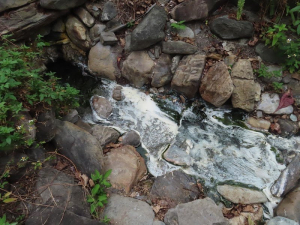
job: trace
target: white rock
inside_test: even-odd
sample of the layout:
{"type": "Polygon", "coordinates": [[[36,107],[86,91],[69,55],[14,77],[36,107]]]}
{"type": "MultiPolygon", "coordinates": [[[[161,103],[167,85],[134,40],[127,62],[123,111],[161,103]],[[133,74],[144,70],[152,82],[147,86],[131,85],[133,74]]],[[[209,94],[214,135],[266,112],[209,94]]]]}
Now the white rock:
{"type": "Polygon", "coordinates": [[[257,110],[260,110],[268,114],[289,114],[293,113],[293,107],[291,106],[286,107],[279,110],[275,113],[274,113],[277,108],[279,105],[280,99],[278,94],[272,93],[274,94],[267,93],[263,93],[261,99],[261,103],[260,101],[257,107],[257,110]]]}

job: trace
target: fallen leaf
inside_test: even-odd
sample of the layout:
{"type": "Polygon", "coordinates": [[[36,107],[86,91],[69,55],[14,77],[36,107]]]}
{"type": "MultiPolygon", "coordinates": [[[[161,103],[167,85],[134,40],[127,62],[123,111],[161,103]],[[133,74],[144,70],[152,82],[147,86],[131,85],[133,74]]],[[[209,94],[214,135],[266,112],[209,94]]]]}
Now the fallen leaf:
{"type": "Polygon", "coordinates": [[[83,179],[81,179],[84,187],[86,187],[89,180],[90,179],[86,176],[88,175],[82,174],[81,177],[83,179]]]}
{"type": "Polygon", "coordinates": [[[159,205],[155,205],[157,206],[152,207],[156,214],[157,213],[160,211],[161,207],[159,205]]]}
{"type": "Polygon", "coordinates": [[[58,161],[56,166],[55,167],[56,169],[60,171],[64,169],[64,168],[68,166],[68,164],[63,163],[60,161],[58,161]]]}
{"type": "Polygon", "coordinates": [[[249,46],[255,46],[258,41],[258,38],[256,37],[254,37],[252,41],[251,39],[248,43],[249,46]]]}
{"type": "Polygon", "coordinates": [[[292,97],[292,93],[290,89],[288,91],[284,93],[280,100],[279,106],[277,108],[274,113],[281,109],[282,108],[288,107],[289,106],[293,104],[294,102],[294,98],[292,97]]]}
{"type": "Polygon", "coordinates": [[[89,184],[91,188],[95,186],[94,181],[91,179],[89,179],[89,184]]]}

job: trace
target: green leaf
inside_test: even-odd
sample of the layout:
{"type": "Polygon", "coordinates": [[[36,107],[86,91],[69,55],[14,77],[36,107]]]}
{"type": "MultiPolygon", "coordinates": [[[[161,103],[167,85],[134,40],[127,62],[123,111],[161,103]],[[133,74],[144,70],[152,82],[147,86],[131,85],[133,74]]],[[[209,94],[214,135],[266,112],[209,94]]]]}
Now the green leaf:
{"type": "Polygon", "coordinates": [[[296,12],[296,11],[300,12],[300,6],[297,6],[289,10],[290,13],[296,12]]]}
{"type": "Polygon", "coordinates": [[[97,204],[98,206],[103,207],[104,206],[102,202],[99,201],[97,204]]]}
{"type": "Polygon", "coordinates": [[[98,184],[96,184],[93,188],[91,192],[92,192],[92,196],[95,196],[98,192],[100,188],[100,185],[98,184]]]}
{"type": "Polygon", "coordinates": [[[102,195],[98,197],[98,201],[103,202],[101,201],[107,200],[107,196],[106,195],[102,195]]]}
{"type": "Polygon", "coordinates": [[[3,202],[5,203],[9,203],[17,201],[17,198],[6,198],[8,199],[4,199],[3,202]]]}
{"type": "Polygon", "coordinates": [[[107,182],[109,181],[104,180],[103,183],[106,187],[111,187],[111,183],[107,182]]]}
{"type": "Polygon", "coordinates": [[[103,179],[107,179],[110,175],[112,171],[111,169],[109,170],[104,174],[103,179]]]}
{"type": "Polygon", "coordinates": [[[100,179],[101,177],[101,175],[99,171],[97,170],[95,170],[95,173],[96,179],[100,179]]]}
{"type": "Polygon", "coordinates": [[[298,25],[297,30],[297,34],[300,35],[300,25],[298,25]]]}
{"type": "Polygon", "coordinates": [[[90,194],[87,199],[87,202],[91,203],[95,201],[95,200],[90,194]]]}
{"type": "Polygon", "coordinates": [[[92,215],[95,211],[97,207],[97,206],[94,202],[92,205],[91,203],[90,210],[90,211],[92,215]]]}
{"type": "Polygon", "coordinates": [[[6,141],[10,146],[11,142],[11,139],[12,138],[8,137],[7,136],[6,141]]]}

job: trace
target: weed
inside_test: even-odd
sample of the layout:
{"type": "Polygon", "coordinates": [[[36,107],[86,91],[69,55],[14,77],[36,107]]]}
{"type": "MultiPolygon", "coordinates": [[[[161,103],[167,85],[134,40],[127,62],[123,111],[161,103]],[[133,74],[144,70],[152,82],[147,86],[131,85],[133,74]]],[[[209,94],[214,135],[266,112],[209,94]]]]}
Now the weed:
{"type": "Polygon", "coordinates": [[[5,214],[1,217],[0,218],[0,225],[16,225],[19,223],[16,222],[10,223],[7,221],[6,220],[6,214],[5,214]]]}
{"type": "Polygon", "coordinates": [[[103,219],[102,218],[101,222],[106,224],[110,222],[110,219],[105,215],[103,219]]]}
{"type": "Polygon", "coordinates": [[[283,83],[277,82],[273,82],[272,85],[275,91],[278,92],[282,91],[283,87],[283,83]]]}
{"type": "Polygon", "coordinates": [[[296,4],[298,5],[291,9],[290,9],[288,5],[286,9],[287,14],[290,14],[292,21],[293,25],[296,29],[296,32],[299,36],[300,34],[300,4],[299,2],[296,4]],[[296,13],[296,17],[295,15],[294,13],[296,13]]]}
{"type": "Polygon", "coordinates": [[[103,207],[107,202],[107,198],[106,191],[105,193],[106,188],[111,187],[111,185],[107,180],[107,179],[111,173],[112,170],[108,170],[104,175],[102,175],[96,170],[94,174],[91,174],[91,177],[95,185],[92,189],[91,191],[91,195],[88,196],[87,200],[90,204],[91,202],[90,210],[91,214],[95,215],[97,219],[98,217],[99,219],[99,215],[97,210],[95,210],[99,207],[103,207]]]}
{"type": "Polygon", "coordinates": [[[180,21],[176,23],[172,23],[171,26],[172,28],[184,30],[186,28],[186,24],[185,26],[184,23],[186,21],[182,20],[184,21],[180,21]]]}
{"type": "Polygon", "coordinates": [[[237,7],[238,7],[237,14],[237,20],[240,20],[241,18],[242,12],[244,7],[245,1],[246,0],[238,0],[237,7]]]}
{"type": "Polygon", "coordinates": [[[129,22],[126,24],[127,27],[130,28],[134,26],[134,20],[129,22]]]}
{"type": "Polygon", "coordinates": [[[270,78],[275,77],[281,77],[282,75],[282,70],[270,71],[269,72],[267,66],[263,65],[265,64],[261,64],[259,69],[254,72],[257,72],[258,73],[258,77],[270,78]]]}

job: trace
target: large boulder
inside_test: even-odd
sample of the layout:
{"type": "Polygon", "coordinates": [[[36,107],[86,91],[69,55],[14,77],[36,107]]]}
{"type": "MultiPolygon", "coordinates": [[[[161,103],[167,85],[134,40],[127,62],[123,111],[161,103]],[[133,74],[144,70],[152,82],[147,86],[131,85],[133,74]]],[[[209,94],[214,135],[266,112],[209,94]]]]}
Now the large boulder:
{"type": "Polygon", "coordinates": [[[171,58],[170,56],[166,54],[162,54],[155,64],[153,70],[153,72],[151,84],[154,87],[161,87],[171,82],[173,76],[171,72],[171,58]]]}
{"type": "Polygon", "coordinates": [[[137,183],[147,172],[147,170],[144,159],[141,157],[134,147],[127,145],[119,148],[113,149],[109,152],[107,154],[104,159],[104,170],[106,171],[110,169],[112,170],[109,180],[111,183],[113,188],[123,191],[128,194],[133,186],[137,184],[137,183]]]}
{"type": "Polygon", "coordinates": [[[63,10],[73,8],[81,5],[85,3],[88,0],[71,0],[73,1],[67,0],[40,0],[40,4],[43,8],[50,9],[59,10],[63,10]]]}
{"type": "Polygon", "coordinates": [[[32,2],[37,1],[35,0],[4,0],[0,1],[0,12],[6,11],[6,10],[14,8],[17,8],[32,2]]]}
{"type": "Polygon", "coordinates": [[[10,11],[9,16],[1,15],[0,18],[0,35],[12,34],[14,36],[10,37],[18,40],[23,39],[32,35],[40,28],[45,26],[51,23],[68,12],[67,10],[61,11],[48,11],[46,12],[38,7],[34,2],[30,4],[12,11],[10,11]]]}
{"type": "MultiPolygon", "coordinates": [[[[111,50],[113,50],[111,46],[104,46],[99,42],[93,47],[92,47],[89,53],[88,60],[88,67],[91,71],[91,72],[97,76],[98,76],[112,80],[116,80],[116,78],[118,75],[117,59],[118,55],[111,50]]],[[[100,35],[99,38],[100,40],[100,35]]]]}
{"type": "Polygon", "coordinates": [[[135,52],[132,52],[123,63],[122,72],[122,76],[129,80],[134,86],[139,88],[143,86],[145,84],[149,83],[151,78],[154,65],[154,61],[150,58],[146,51],[139,51],[135,52]]]}
{"type": "Polygon", "coordinates": [[[201,83],[199,91],[201,95],[202,98],[217,107],[219,107],[225,103],[230,97],[232,93],[234,87],[229,73],[227,67],[224,62],[218,62],[212,66],[204,77],[202,77],[201,83]]]}
{"type": "Polygon", "coordinates": [[[170,206],[174,208],[177,204],[186,203],[198,199],[201,193],[200,192],[196,182],[197,182],[195,178],[190,176],[186,174],[180,170],[176,170],[178,171],[173,171],[161,176],[157,177],[153,185],[150,193],[150,197],[152,202],[156,202],[157,200],[161,199],[165,200],[171,204],[170,206]]]}
{"type": "Polygon", "coordinates": [[[92,135],[86,131],[73,124],[69,122],[64,122],[57,120],[57,132],[54,141],[55,144],[62,153],[63,154],[75,163],[79,170],[88,175],[95,172],[95,170],[102,171],[103,161],[103,154],[101,146],[97,139],[92,135]]]}
{"type": "Polygon", "coordinates": [[[211,32],[223,39],[230,39],[249,38],[253,36],[254,30],[252,23],[251,23],[247,21],[239,21],[225,17],[220,17],[218,18],[213,20],[210,25],[211,32]]]}
{"type": "Polygon", "coordinates": [[[226,185],[218,185],[217,188],[218,192],[225,198],[230,201],[237,204],[245,204],[264,203],[268,201],[268,200],[264,193],[260,191],[250,189],[236,186],[226,185]]]}
{"type": "Polygon", "coordinates": [[[281,202],[276,209],[276,215],[279,216],[285,217],[289,219],[293,220],[299,224],[300,224],[300,187],[298,187],[287,195],[281,202]]]}
{"type": "Polygon", "coordinates": [[[167,14],[163,7],[158,6],[154,6],[151,10],[142,21],[134,30],[131,35],[130,45],[130,49],[134,51],[144,49],[164,39],[165,36],[164,29],[167,19],[167,14]]]}
{"type": "Polygon", "coordinates": [[[152,225],[155,216],[153,211],[151,207],[146,202],[138,200],[133,198],[125,197],[118,195],[114,194],[108,199],[108,203],[103,211],[103,215],[107,216],[110,220],[110,224],[115,225],[131,225],[135,224],[142,225],[152,225]]]}
{"type": "Polygon", "coordinates": [[[222,209],[215,204],[213,200],[207,197],[207,198],[197,200],[187,203],[177,205],[177,207],[173,209],[169,209],[169,210],[165,216],[164,221],[166,225],[193,225],[198,224],[205,225],[222,224],[226,224],[226,221],[222,213],[222,209]]]}
{"type": "Polygon", "coordinates": [[[183,94],[188,98],[193,98],[197,92],[199,88],[200,84],[200,79],[202,74],[203,68],[204,70],[206,55],[197,54],[195,55],[190,55],[185,57],[181,60],[173,78],[171,84],[172,88],[179,92],[183,94]]]}
{"type": "Polygon", "coordinates": [[[85,51],[89,50],[91,47],[91,42],[88,31],[84,25],[80,20],[73,16],[69,16],[66,23],[66,31],[69,37],[73,43],[81,49],[85,51]]]}

